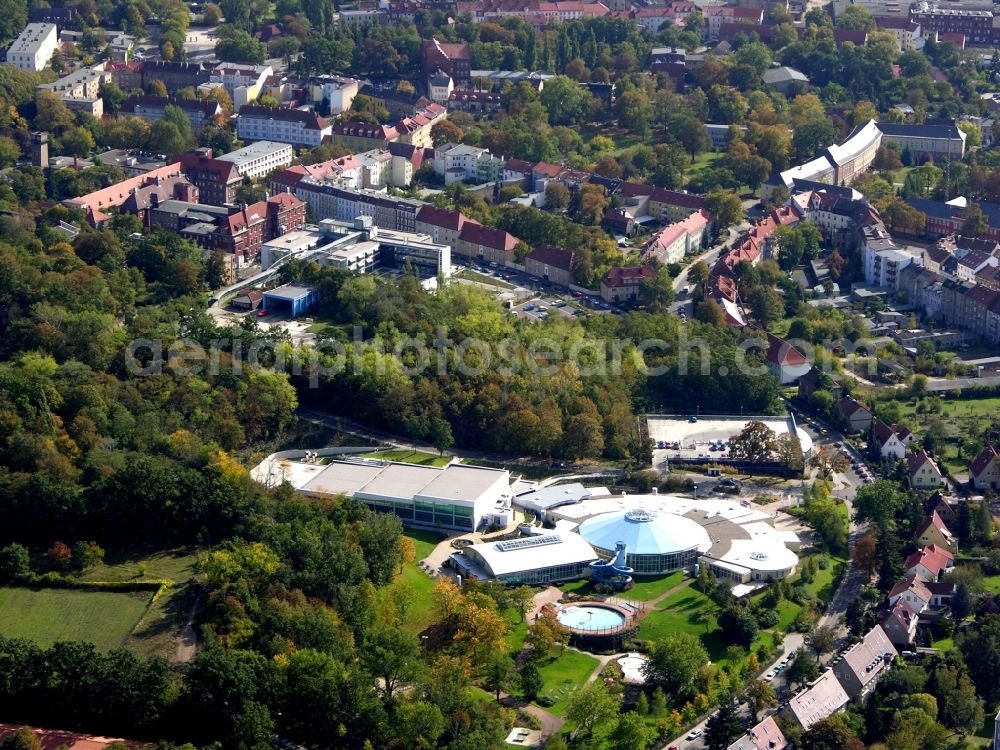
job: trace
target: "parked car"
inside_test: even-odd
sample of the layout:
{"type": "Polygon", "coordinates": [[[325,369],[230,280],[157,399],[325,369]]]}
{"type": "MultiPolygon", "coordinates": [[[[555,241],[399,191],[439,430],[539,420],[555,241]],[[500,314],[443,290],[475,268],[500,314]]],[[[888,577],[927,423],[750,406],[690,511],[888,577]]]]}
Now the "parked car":
{"type": "Polygon", "coordinates": [[[764,680],[768,682],[772,681],[776,677],[777,673],[775,670],[771,670],[765,675],[764,680]]]}
{"type": "Polygon", "coordinates": [[[690,741],[696,739],[702,735],[703,731],[698,729],[694,729],[686,736],[686,740],[690,741]]]}

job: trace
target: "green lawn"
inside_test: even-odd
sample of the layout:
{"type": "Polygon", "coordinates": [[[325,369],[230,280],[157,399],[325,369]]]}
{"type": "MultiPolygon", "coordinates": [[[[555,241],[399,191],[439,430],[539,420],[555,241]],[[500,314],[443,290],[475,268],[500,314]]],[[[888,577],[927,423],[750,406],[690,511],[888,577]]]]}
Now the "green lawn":
{"type": "MultiPolygon", "coordinates": [[[[976,399],[942,399],[941,404],[941,417],[962,419],[980,417],[994,417],[1000,410],[1000,397],[992,397],[976,399]]],[[[911,401],[900,402],[902,415],[910,416],[916,414],[916,404],[911,401]]]]}
{"type": "Polygon", "coordinates": [[[651,640],[656,640],[669,633],[686,632],[702,638],[703,642],[708,635],[717,629],[715,618],[708,612],[700,610],[680,612],[654,610],[648,613],[641,622],[637,635],[638,639],[651,640]]]}
{"type": "Polygon", "coordinates": [[[813,581],[806,585],[811,594],[821,600],[825,606],[832,598],[834,591],[833,581],[837,571],[845,565],[846,561],[840,558],[835,558],[831,557],[827,569],[818,569],[813,581]]]}
{"type": "Polygon", "coordinates": [[[393,583],[379,591],[379,602],[383,603],[394,594],[404,594],[409,606],[402,627],[412,633],[420,633],[434,622],[434,606],[433,591],[436,581],[418,567],[417,563],[428,556],[443,538],[434,532],[409,529],[404,535],[413,542],[416,553],[415,561],[404,565],[402,571],[393,583]]]}
{"type": "Polygon", "coordinates": [[[993,576],[985,576],[981,579],[980,583],[983,589],[992,593],[995,595],[1000,593],[1000,575],[995,575],[993,576]]]}
{"type": "Polygon", "coordinates": [[[451,462],[451,457],[447,456],[440,456],[420,451],[402,449],[398,450],[390,450],[373,452],[368,454],[362,454],[361,457],[370,458],[375,458],[384,460],[440,467],[446,465],[451,462]]]}
{"type": "Polygon", "coordinates": [[[470,269],[464,269],[455,274],[455,278],[460,278],[503,289],[514,289],[514,286],[504,281],[470,269]]]}
{"type": "Polygon", "coordinates": [[[639,601],[648,601],[661,595],[684,582],[684,571],[679,571],[669,575],[646,578],[636,578],[632,588],[621,594],[621,598],[639,601]]]}
{"type": "Polygon", "coordinates": [[[689,585],[682,589],[673,593],[657,605],[657,609],[688,611],[700,610],[708,612],[717,610],[718,606],[704,594],[689,585]]]}
{"type": "Polygon", "coordinates": [[[57,641],[78,640],[92,642],[99,650],[104,651],[123,646],[149,605],[152,596],[151,592],[115,592],[61,589],[31,589],[18,587],[14,588],[0,588],[0,636],[30,639],[46,647],[57,641]]]}
{"type": "Polygon", "coordinates": [[[939,649],[942,651],[951,651],[954,647],[954,640],[952,637],[948,637],[932,641],[932,647],[939,649]]]}
{"type": "Polygon", "coordinates": [[[197,593],[192,584],[198,561],[204,553],[203,549],[192,547],[149,552],[144,550],[107,550],[104,562],[88,570],[81,578],[90,581],[122,581],[146,579],[169,579],[175,584],[167,589],[150,605],[128,637],[125,644],[128,648],[146,656],[157,655],[172,661],[176,656],[176,637],[199,605],[197,593]]]}
{"type": "Polygon", "coordinates": [[[539,695],[553,697],[554,704],[546,710],[558,716],[562,716],[575,690],[582,687],[599,662],[593,657],[577,651],[565,649],[561,656],[538,667],[543,680],[543,687],[539,695]]]}

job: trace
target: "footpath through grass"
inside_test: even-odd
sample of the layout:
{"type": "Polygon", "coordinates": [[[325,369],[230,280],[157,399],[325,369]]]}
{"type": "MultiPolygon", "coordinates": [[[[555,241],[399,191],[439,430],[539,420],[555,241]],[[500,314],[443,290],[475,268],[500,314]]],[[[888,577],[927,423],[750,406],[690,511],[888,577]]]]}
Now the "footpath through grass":
{"type": "Polygon", "coordinates": [[[147,608],[152,597],[152,592],[116,592],[64,589],[33,589],[18,587],[0,588],[0,635],[9,638],[25,638],[46,647],[58,641],[78,640],[93,643],[99,650],[104,651],[123,646],[147,608]]]}

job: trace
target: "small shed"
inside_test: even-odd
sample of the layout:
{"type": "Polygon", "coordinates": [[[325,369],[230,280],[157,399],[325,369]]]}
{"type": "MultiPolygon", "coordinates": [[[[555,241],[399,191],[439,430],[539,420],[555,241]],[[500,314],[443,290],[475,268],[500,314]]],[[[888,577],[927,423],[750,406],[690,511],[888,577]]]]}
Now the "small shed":
{"type": "Polygon", "coordinates": [[[263,300],[264,291],[256,289],[250,289],[239,293],[232,299],[231,304],[232,307],[239,310],[253,311],[257,310],[263,300]]]}

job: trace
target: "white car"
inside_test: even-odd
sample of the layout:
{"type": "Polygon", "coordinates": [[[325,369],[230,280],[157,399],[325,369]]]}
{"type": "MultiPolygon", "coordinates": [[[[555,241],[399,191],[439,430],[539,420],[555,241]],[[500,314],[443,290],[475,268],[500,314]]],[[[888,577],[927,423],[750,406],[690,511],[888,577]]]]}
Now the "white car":
{"type": "Polygon", "coordinates": [[[690,741],[698,738],[703,734],[703,730],[695,729],[690,732],[686,737],[686,740],[690,741]]]}
{"type": "Polygon", "coordinates": [[[765,681],[769,682],[773,680],[777,674],[778,673],[774,670],[769,671],[764,677],[765,681]]]}

